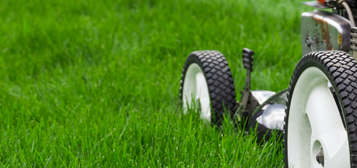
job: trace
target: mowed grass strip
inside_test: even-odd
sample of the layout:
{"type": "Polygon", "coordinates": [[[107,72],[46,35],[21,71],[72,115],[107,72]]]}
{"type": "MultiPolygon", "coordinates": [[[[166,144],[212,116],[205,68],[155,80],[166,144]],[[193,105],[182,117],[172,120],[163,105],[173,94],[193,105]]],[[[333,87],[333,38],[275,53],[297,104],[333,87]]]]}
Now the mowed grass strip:
{"type": "Polygon", "coordinates": [[[194,110],[184,115],[178,98],[179,84],[183,63],[190,52],[197,50],[219,50],[226,56],[231,68],[238,94],[244,84],[244,73],[241,62],[241,48],[248,47],[256,52],[251,88],[278,91],[287,87],[294,68],[301,56],[300,45],[300,13],[313,9],[303,6],[300,1],[277,0],[273,1],[258,0],[254,1],[214,0],[210,1],[200,0],[109,0],[105,1],[83,0],[44,1],[2,0],[0,4],[0,167],[217,167],[222,166],[233,167],[283,167],[281,141],[272,140],[266,143],[258,144],[254,135],[243,136],[244,131],[235,131],[232,124],[227,120],[223,129],[217,129],[200,120],[198,115],[194,110]]]}

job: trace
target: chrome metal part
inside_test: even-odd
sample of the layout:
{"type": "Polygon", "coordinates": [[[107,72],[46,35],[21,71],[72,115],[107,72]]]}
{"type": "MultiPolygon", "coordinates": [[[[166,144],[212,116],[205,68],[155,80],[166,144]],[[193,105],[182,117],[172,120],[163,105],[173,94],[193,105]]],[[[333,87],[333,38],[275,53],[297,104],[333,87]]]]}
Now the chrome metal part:
{"type": "Polygon", "coordinates": [[[283,126],[285,113],[285,105],[277,104],[269,104],[261,115],[256,119],[258,123],[262,124],[263,125],[269,129],[274,129],[283,130],[283,126]]]}
{"type": "Polygon", "coordinates": [[[344,7],[346,12],[347,12],[348,16],[349,20],[350,18],[350,23],[352,27],[355,27],[355,23],[352,12],[349,6],[345,1],[341,0],[339,0],[339,3],[344,7]]]}
{"type": "Polygon", "coordinates": [[[275,92],[263,90],[255,90],[250,92],[252,92],[252,94],[259,103],[259,104],[263,104],[266,100],[275,94],[276,94],[275,92]]]}
{"type": "Polygon", "coordinates": [[[260,110],[261,115],[257,116],[256,121],[260,124],[269,129],[275,129],[283,131],[283,126],[285,114],[286,100],[287,93],[287,89],[273,95],[269,98],[257,108],[253,115],[256,113],[258,114],[260,110]]]}
{"type": "Polygon", "coordinates": [[[333,50],[341,50],[347,52],[350,50],[350,32],[351,28],[350,21],[343,17],[339,15],[324,11],[319,11],[317,10],[313,12],[306,12],[302,14],[301,19],[301,33],[302,55],[304,55],[312,51],[333,50]],[[306,39],[312,38],[312,44],[308,44],[306,39]]]}
{"type": "Polygon", "coordinates": [[[238,115],[242,118],[243,122],[246,118],[247,119],[252,116],[253,112],[263,103],[274,95],[275,95],[275,92],[263,90],[258,90],[250,91],[251,90],[242,92],[242,103],[239,105],[243,106],[243,104],[245,107],[245,109],[241,108],[239,112],[238,110],[238,115]],[[247,102],[244,104],[243,103],[243,102],[247,102]],[[248,97],[245,97],[246,96],[248,97]]]}
{"type": "Polygon", "coordinates": [[[320,148],[320,152],[316,155],[316,161],[323,166],[324,166],[324,159],[325,161],[324,157],[323,148],[320,148]]]}
{"type": "Polygon", "coordinates": [[[313,7],[321,9],[333,8],[329,6],[328,6],[317,1],[311,1],[307,2],[303,2],[303,4],[313,7]]]}

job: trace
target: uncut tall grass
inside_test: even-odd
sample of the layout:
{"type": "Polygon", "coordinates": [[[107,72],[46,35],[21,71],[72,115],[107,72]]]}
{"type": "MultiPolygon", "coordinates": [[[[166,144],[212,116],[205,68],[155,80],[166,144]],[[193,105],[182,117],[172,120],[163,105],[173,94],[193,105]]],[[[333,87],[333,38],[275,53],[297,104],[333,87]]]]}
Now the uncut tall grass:
{"type": "Polygon", "coordinates": [[[190,52],[197,50],[219,50],[226,56],[232,71],[237,92],[241,91],[244,84],[245,71],[242,66],[241,55],[242,48],[247,47],[255,51],[254,69],[252,75],[252,89],[257,89],[277,91],[287,88],[294,68],[301,56],[300,37],[300,13],[314,9],[302,5],[301,1],[283,0],[270,1],[262,0],[169,0],[108,0],[104,1],[86,0],[67,0],[57,1],[31,0],[0,0],[0,167],[233,167],[283,167],[282,145],[280,141],[272,140],[266,143],[257,143],[254,134],[243,136],[244,131],[235,129],[228,119],[222,129],[217,129],[202,121],[194,110],[184,116],[178,96],[180,76],[184,61],[190,52]]]}

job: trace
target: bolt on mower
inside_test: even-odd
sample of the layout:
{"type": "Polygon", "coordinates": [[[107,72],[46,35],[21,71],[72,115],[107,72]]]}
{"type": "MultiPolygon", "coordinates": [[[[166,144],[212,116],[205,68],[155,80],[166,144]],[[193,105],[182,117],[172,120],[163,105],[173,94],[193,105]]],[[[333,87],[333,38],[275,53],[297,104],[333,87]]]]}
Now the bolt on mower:
{"type": "Polygon", "coordinates": [[[329,167],[334,168],[357,167],[357,42],[357,28],[355,24],[355,17],[357,17],[357,0],[318,0],[303,3],[316,8],[314,11],[302,13],[301,18],[301,47],[303,56],[296,66],[292,75],[288,89],[277,92],[250,89],[251,81],[250,75],[253,69],[253,59],[254,51],[244,48],[242,54],[243,63],[246,73],[244,89],[241,93],[241,102],[236,101],[236,91],[231,72],[225,57],[219,51],[195,51],[188,56],[184,65],[181,78],[180,95],[185,113],[190,108],[200,108],[200,117],[214,125],[221,125],[224,117],[224,111],[228,111],[233,120],[246,129],[257,129],[258,135],[268,138],[273,130],[283,135],[284,157],[285,167],[329,167]]]}

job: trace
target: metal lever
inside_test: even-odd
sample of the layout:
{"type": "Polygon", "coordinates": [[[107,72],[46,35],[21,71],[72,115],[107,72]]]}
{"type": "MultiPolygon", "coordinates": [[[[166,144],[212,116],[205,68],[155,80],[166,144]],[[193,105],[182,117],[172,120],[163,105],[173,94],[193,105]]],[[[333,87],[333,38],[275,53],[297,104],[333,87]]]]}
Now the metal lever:
{"type": "Polygon", "coordinates": [[[250,76],[252,71],[254,57],[253,59],[254,52],[253,51],[248,49],[249,48],[244,48],[243,51],[243,65],[246,70],[246,81],[244,89],[244,91],[240,93],[242,93],[242,97],[241,99],[242,101],[240,105],[242,107],[238,112],[238,114],[242,117],[243,121],[244,123],[245,121],[249,116],[249,111],[247,107],[248,106],[248,102],[251,96],[250,85],[251,87],[251,80],[250,76]]]}
{"type": "Polygon", "coordinates": [[[254,51],[247,49],[249,48],[244,48],[243,51],[243,63],[244,67],[246,70],[246,82],[245,91],[246,89],[250,90],[251,81],[250,79],[250,75],[252,71],[254,56],[253,58],[254,52],[254,51]]]}

